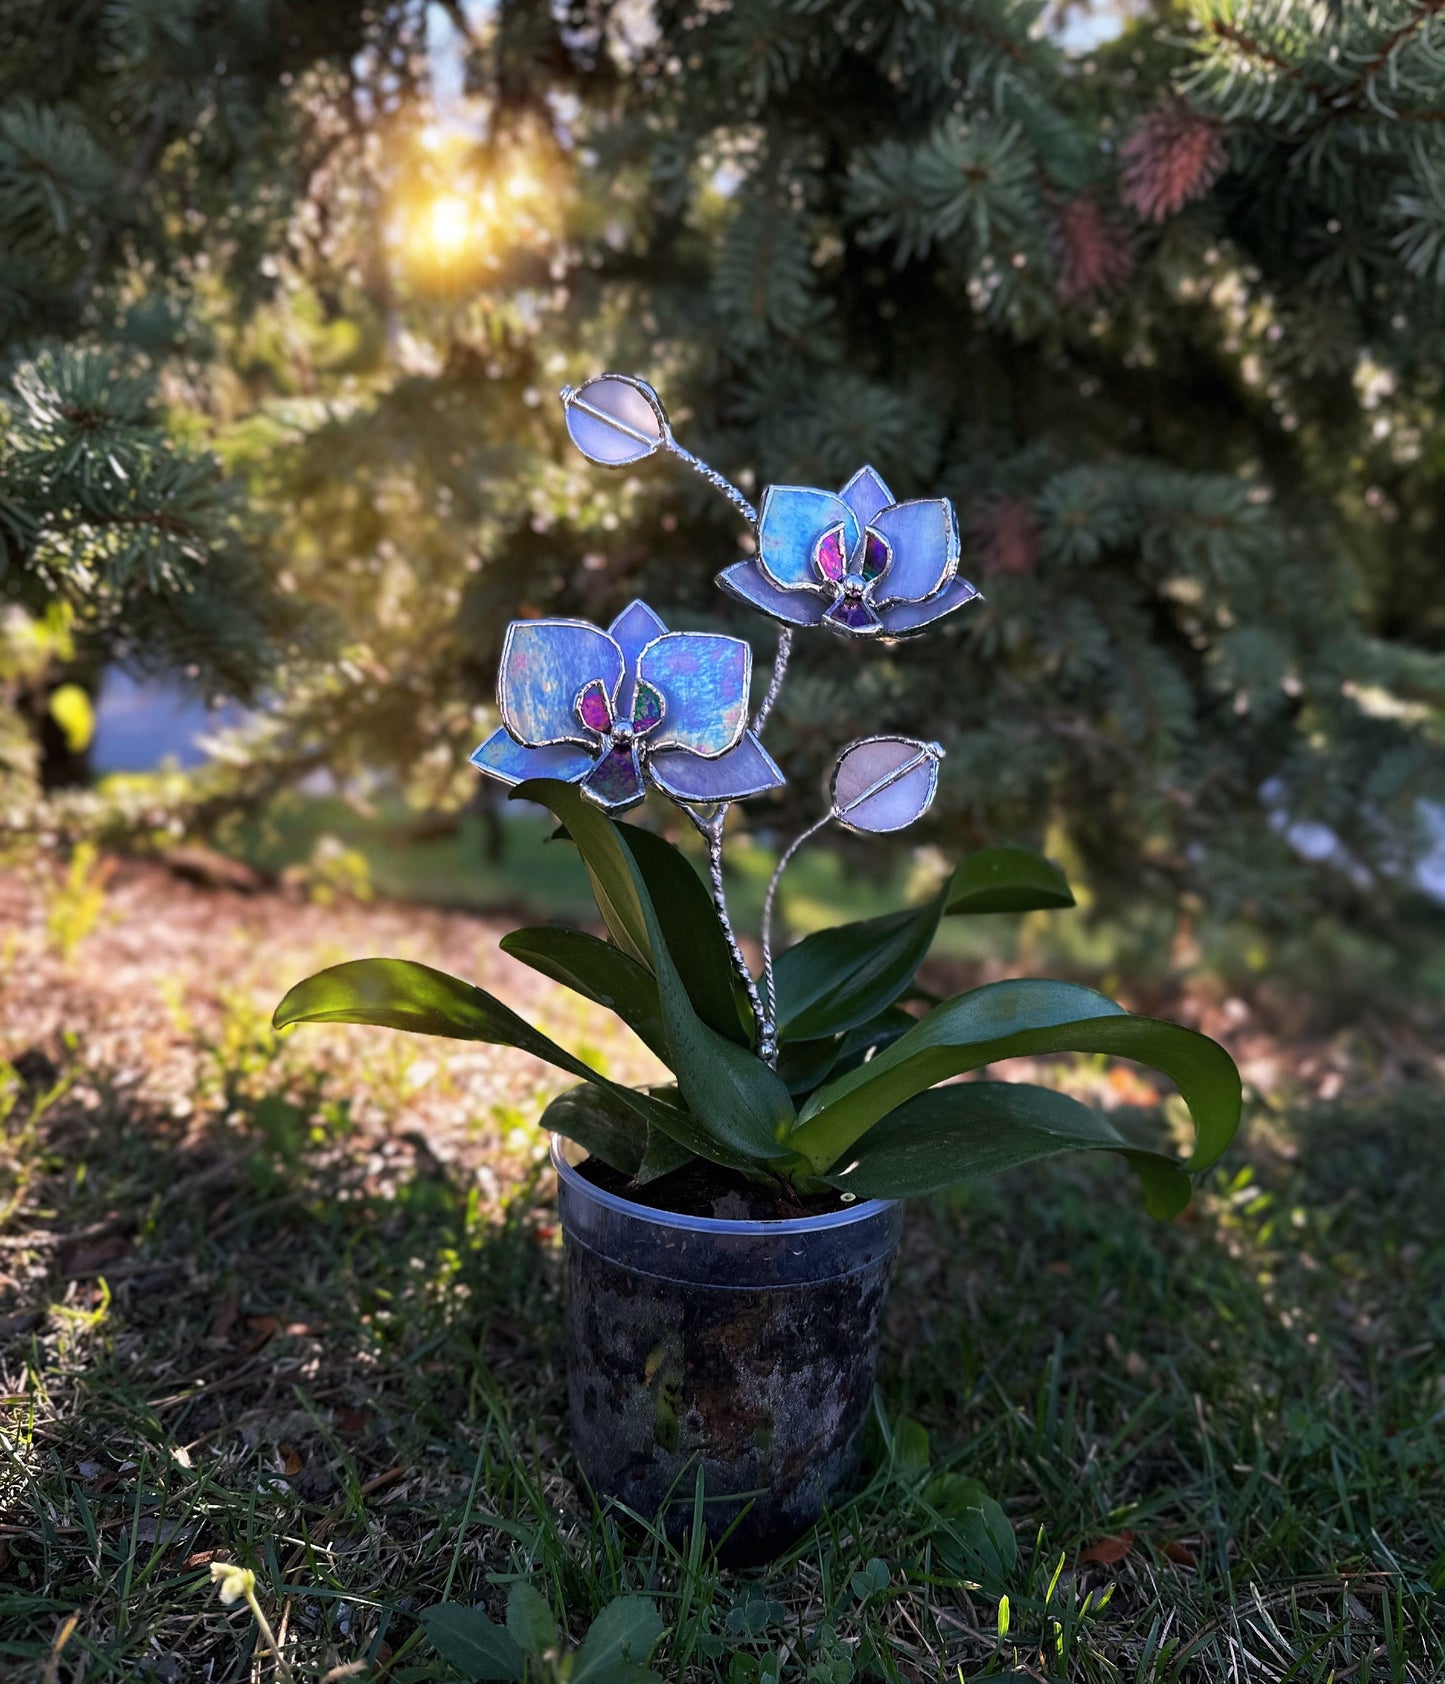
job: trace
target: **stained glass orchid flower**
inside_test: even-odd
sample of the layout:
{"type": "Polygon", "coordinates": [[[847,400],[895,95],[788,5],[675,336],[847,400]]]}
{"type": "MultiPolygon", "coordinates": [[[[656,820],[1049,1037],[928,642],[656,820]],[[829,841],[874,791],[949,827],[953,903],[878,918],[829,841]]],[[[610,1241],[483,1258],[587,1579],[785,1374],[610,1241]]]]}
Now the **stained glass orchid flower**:
{"type": "Polygon", "coordinates": [[[511,786],[531,777],[578,783],[584,795],[612,815],[641,803],[648,780],[681,805],[704,805],[741,799],[782,785],[784,776],[748,726],[751,649],[740,639],[711,633],[671,632],[646,604],[635,600],[604,630],[577,619],[545,619],[511,624],[503,647],[497,700],[503,724],[470,757],[480,770],[511,786]]]}
{"type": "Polygon", "coordinates": [[[980,594],[971,583],[957,576],[960,542],[957,518],[948,499],[922,499],[898,503],[875,470],[865,465],[838,494],[814,488],[774,485],[765,492],[759,513],[757,556],[723,570],[716,581],[729,595],[793,627],[823,624],[844,635],[902,637],[921,630],[980,594]]]}

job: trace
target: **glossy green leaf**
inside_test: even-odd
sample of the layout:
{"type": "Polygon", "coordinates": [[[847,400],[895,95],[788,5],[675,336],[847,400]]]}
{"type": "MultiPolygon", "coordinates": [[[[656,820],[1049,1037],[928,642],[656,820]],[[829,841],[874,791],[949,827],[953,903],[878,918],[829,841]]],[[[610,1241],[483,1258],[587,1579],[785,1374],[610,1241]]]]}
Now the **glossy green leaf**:
{"type": "MultiPolygon", "coordinates": [[[[658,1129],[649,1127],[641,1163],[636,1173],[636,1180],[639,1187],[670,1173],[695,1160],[698,1155],[658,1129]]],[[[652,1089],[653,1098],[661,1100],[662,1095],[659,1089],[652,1089]]],[[[676,1103],[681,1104],[680,1094],[676,1103]]]]}
{"type": "Polygon", "coordinates": [[[666,1035],[656,981],[650,971],[615,946],[585,932],[562,927],[542,926],[518,929],[501,938],[501,950],[588,999],[614,1012],[654,1052],[666,1062],[668,1055],[666,1035]]]}
{"type": "Polygon", "coordinates": [[[807,1157],[820,1175],[829,1172],[868,1129],[919,1093],[948,1078],[1011,1057],[1067,1052],[1098,1053],[1134,1059],[1161,1071],[1178,1084],[1196,1126],[1196,1148],[1187,1168],[1199,1171],[1215,1161],[1233,1138],[1240,1119],[1241,1085],[1237,1068],[1221,1046],[1196,1031],[1151,1018],[1134,1016],[1092,989],[1049,979],[1014,979],[979,987],[939,1005],[897,1041],[856,1070],[830,1081],[806,1102],[788,1145],[807,1157]]]}
{"type": "Polygon", "coordinates": [[[652,966],[646,924],[639,897],[638,884],[617,826],[573,786],[551,778],[523,781],[509,792],[509,798],[530,800],[548,808],[561,821],[582,858],[599,911],[613,940],[627,955],[651,970],[652,966]]]}
{"type": "Polygon", "coordinates": [[[835,1068],[842,1042],[841,1036],[828,1036],[806,1041],[782,1041],[779,1048],[778,1073],[793,1096],[806,1096],[816,1089],[835,1068]]]}
{"type": "Polygon", "coordinates": [[[666,1025],[670,1064],[698,1135],[713,1145],[700,1145],[677,1130],[660,1124],[676,1139],[704,1155],[716,1158],[718,1144],[759,1163],[778,1156],[796,1114],[785,1084],[767,1064],[702,1021],[691,1005],[649,897],[641,889],[640,867],[629,862],[636,877],[666,1025]]]}
{"type": "Polygon", "coordinates": [[[471,1681],[513,1681],[523,1679],[525,1660],[523,1652],[509,1632],[496,1625],[478,1610],[455,1603],[443,1603],[424,1610],[418,1618],[435,1649],[471,1681]]]}
{"type": "Polygon", "coordinates": [[[601,1610],[593,1622],[574,1659],[569,1684],[617,1684],[652,1676],[641,1670],[666,1627],[651,1598],[631,1595],[616,1598],[601,1610]]]}
{"type": "Polygon", "coordinates": [[[833,1072],[840,1076],[863,1063],[868,1057],[889,1046],[918,1023],[918,1017],[893,1005],[871,1020],[849,1031],[841,1040],[833,1072]]]}
{"type": "Polygon", "coordinates": [[[314,974],[293,987],[276,1008],[272,1022],[277,1030],[299,1023],[347,1022],[383,1026],[424,1034],[513,1046],[608,1091],[646,1120],[673,1116],[642,1093],[613,1083],[526,1022],[503,1003],[475,985],[409,959],[371,958],[342,963],[314,974]]]}
{"type": "Polygon", "coordinates": [[[636,1176],[644,1159],[648,1131],[633,1109],[602,1088],[585,1084],[557,1095],[544,1107],[539,1126],[575,1142],[589,1154],[623,1173],[636,1176]]]}
{"type": "MultiPolygon", "coordinates": [[[[643,1184],[693,1160],[698,1154],[658,1127],[655,1121],[642,1122],[632,1108],[604,1089],[585,1083],[556,1096],[543,1111],[540,1125],[582,1146],[587,1153],[643,1184]]],[[[648,1089],[649,1097],[656,1107],[680,1114],[681,1106],[675,1102],[676,1088],[648,1089]]],[[[673,1126],[685,1132],[690,1122],[683,1112],[673,1119],[673,1126]]]]}
{"type": "Polygon", "coordinates": [[[920,907],[825,929],[804,938],[780,955],[774,966],[780,1035],[785,1039],[805,1040],[849,1030],[870,1020],[905,992],[930,947],[943,911],[943,891],[920,907]]]}
{"type": "Polygon", "coordinates": [[[850,1149],[846,1166],[824,1177],[831,1185],[862,1198],[905,1198],[933,1192],[962,1181],[981,1178],[1046,1158],[1081,1151],[1114,1151],[1125,1157],[1140,1177],[1150,1215],[1172,1218],[1190,1202],[1191,1181],[1173,1158],[1135,1146],[1117,1131],[1107,1117],[1066,1095],[1027,1083],[971,1082],[935,1087],[915,1096],[869,1129],[850,1149]]]}
{"type": "Polygon", "coordinates": [[[889,1007],[873,1019],[848,1031],[845,1035],[781,1043],[778,1070],[794,1096],[809,1094],[830,1075],[841,1074],[863,1062],[870,1052],[880,1050],[913,1027],[919,1018],[896,1007],[889,1007]]]}
{"type": "MultiPolygon", "coordinates": [[[[301,1022],[349,1022],[381,1025],[422,1033],[515,1046],[601,1088],[688,1149],[734,1167],[747,1168],[756,1164],[757,1152],[734,1148],[729,1140],[701,1127],[688,1111],[668,1106],[637,1090],[610,1081],[531,1026],[495,998],[465,981],[409,960],[369,959],[345,962],[311,976],[288,992],[272,1017],[277,1029],[301,1022]]],[[[768,1069],[739,1047],[731,1049],[760,1069],[768,1069]]]]}
{"type": "Polygon", "coordinates": [[[609,819],[572,786],[556,780],[530,780],[517,786],[510,795],[542,804],[555,814],[581,855],[598,908],[612,938],[625,953],[651,971],[656,971],[641,900],[644,894],[652,897],[660,925],[671,943],[674,961],[696,1012],[714,1029],[743,1044],[751,1038],[751,1024],[740,1012],[732,980],[731,960],[708,892],[684,855],[660,838],[609,819]]]}
{"type": "Polygon", "coordinates": [[[1067,908],[1077,903],[1062,872],[1039,854],[1016,845],[986,848],[969,856],[957,867],[947,888],[946,912],[950,915],[1024,912],[1034,910],[1067,908]]]}
{"type": "Polygon", "coordinates": [[[712,1028],[743,1045],[751,1044],[753,1034],[752,1011],[737,976],[709,890],[686,856],[663,838],[633,825],[623,824],[617,828],[640,870],[686,991],[699,1017],[712,1028]]]}

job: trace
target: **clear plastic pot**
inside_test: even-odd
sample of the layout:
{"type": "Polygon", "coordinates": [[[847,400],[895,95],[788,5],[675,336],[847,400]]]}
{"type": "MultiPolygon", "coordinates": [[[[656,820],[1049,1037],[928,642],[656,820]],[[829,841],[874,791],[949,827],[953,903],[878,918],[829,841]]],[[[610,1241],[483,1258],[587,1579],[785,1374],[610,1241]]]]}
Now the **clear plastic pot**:
{"type": "Polygon", "coordinates": [[[586,1155],[554,1134],[551,1155],[558,1177],[567,1297],[569,1407],[574,1451],[592,1486],[649,1518],[662,1509],[668,1534],[676,1540],[692,1518],[696,1467],[703,1470],[707,1538],[715,1542],[752,1502],[720,1554],[735,1566],[764,1561],[791,1543],[854,1478],[874,1382],[880,1319],[903,1224],[901,1201],[870,1200],[836,1213],[781,1221],[727,1220],[689,1216],[645,1207],[593,1185],[572,1167],[586,1155]]]}

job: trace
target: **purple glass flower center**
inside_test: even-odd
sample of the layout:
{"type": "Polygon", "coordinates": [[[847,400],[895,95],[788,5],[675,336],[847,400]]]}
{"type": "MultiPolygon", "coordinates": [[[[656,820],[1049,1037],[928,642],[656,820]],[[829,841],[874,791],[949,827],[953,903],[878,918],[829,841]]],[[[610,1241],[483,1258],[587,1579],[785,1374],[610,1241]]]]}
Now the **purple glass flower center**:
{"type": "Polygon", "coordinates": [[[635,740],[653,731],[662,721],[665,709],[662,695],[654,686],[642,680],[637,681],[631,719],[613,716],[612,705],[602,680],[593,680],[586,685],[577,700],[576,715],[588,729],[606,740],[605,746],[629,753],[635,740]]]}
{"type": "Polygon", "coordinates": [[[586,686],[578,700],[577,713],[583,724],[591,730],[603,735],[608,733],[612,725],[611,706],[604,685],[597,679],[586,686]]]}
{"type": "Polygon", "coordinates": [[[820,576],[836,585],[844,578],[847,558],[843,542],[843,528],[839,526],[829,530],[818,541],[815,551],[815,564],[820,576]]]}
{"type": "Polygon", "coordinates": [[[875,632],[881,628],[881,620],[871,601],[873,588],[892,562],[892,550],[887,540],[870,527],[865,529],[862,542],[856,550],[851,563],[845,541],[845,528],[840,524],[828,529],[816,541],[813,551],[813,566],[816,577],[831,591],[833,602],[824,612],[824,622],[838,629],[854,632],[875,632]]]}

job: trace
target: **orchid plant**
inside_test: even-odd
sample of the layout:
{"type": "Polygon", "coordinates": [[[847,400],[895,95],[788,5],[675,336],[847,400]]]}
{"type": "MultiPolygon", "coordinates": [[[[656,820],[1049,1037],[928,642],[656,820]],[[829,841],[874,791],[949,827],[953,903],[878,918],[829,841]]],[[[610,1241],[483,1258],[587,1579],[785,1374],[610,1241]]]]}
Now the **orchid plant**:
{"type": "Polygon", "coordinates": [[[862,467],[841,490],[770,486],[756,510],[740,490],[678,443],[656,392],[643,380],[607,373],[561,393],[569,436],[590,461],[618,468],[667,452],[716,485],[753,529],[756,553],[717,575],[722,590],[781,624],[769,685],[752,708],[753,652],[738,637],[670,630],[644,602],[633,602],[605,628],[566,618],[516,622],[505,639],[498,685],[499,727],[471,756],[480,771],[552,811],[585,865],[607,936],[552,926],[516,929],[500,942],[507,954],[617,1015],[667,1065],[675,1080],[637,1090],[611,1081],[475,985],[410,960],[372,957],[332,966],[295,985],[276,1008],[274,1023],[359,1022],[518,1047],[581,1079],[549,1104],[542,1122],[641,1186],[702,1158],[791,1197],[833,1189],[844,1198],[910,1196],[1067,1152],[1117,1152],[1138,1173],[1148,1211],[1169,1218],[1189,1203],[1193,1176],[1218,1160],[1240,1123],[1240,1075],[1224,1048],[1191,1028],[1135,1014],[1087,987],[1051,979],[1006,979],[936,1002],[914,980],[944,917],[1068,907],[1074,898],[1056,867],[1022,847],[991,847],[969,856],[923,905],[818,931],[775,953],[773,921],[779,879],[800,846],[831,824],[864,834],[900,831],[929,810],[945,753],[937,743],[891,733],[847,744],[835,762],[826,811],[782,853],[764,899],[760,974],[751,970],[727,911],[722,840],[731,806],[779,787],[785,779],[760,739],[787,672],[795,631],[812,628],[862,643],[916,636],[979,595],[959,573],[959,526],[948,499],[896,500],[872,467],[862,467]],[[1069,1052],[1112,1055],[1149,1064],[1177,1084],[1196,1129],[1189,1161],[1131,1139],[1106,1116],[1066,1094],[1030,1083],[952,1079],[1011,1058],[1069,1052]],[[677,805],[706,843],[708,886],[677,847],[622,818],[652,790],[677,805]]]}

